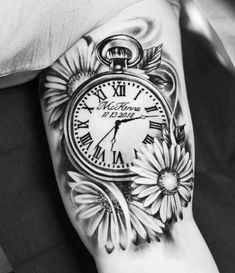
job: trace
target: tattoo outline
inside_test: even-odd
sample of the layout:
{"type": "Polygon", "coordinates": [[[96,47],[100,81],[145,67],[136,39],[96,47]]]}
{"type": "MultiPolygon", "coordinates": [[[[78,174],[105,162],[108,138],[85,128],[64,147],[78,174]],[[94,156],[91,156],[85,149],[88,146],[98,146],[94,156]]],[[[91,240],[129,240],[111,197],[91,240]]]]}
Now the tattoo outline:
{"type": "Polygon", "coordinates": [[[162,65],[162,45],[142,50],[141,45],[132,37],[123,34],[110,36],[97,45],[89,38],[82,40],[76,50],[72,49],[55,63],[46,78],[44,85],[46,89],[43,95],[47,110],[51,112],[49,122],[50,126],[59,127],[64,138],[67,155],[76,171],[68,171],[69,183],[71,190],[71,199],[77,210],[79,221],[85,221],[88,225],[87,236],[95,236],[98,246],[110,253],[119,246],[124,250],[132,243],[136,245],[154,240],[160,240],[168,222],[172,223],[183,218],[182,207],[186,207],[191,200],[191,192],[193,188],[193,169],[190,155],[186,148],[184,125],[178,126],[175,113],[178,106],[177,87],[177,75],[169,62],[165,60],[165,78],[156,72],[162,65]],[[68,143],[71,138],[71,132],[68,133],[68,126],[76,112],[77,118],[73,122],[79,131],[89,128],[90,120],[78,120],[79,113],[76,109],[84,111],[90,114],[95,110],[102,111],[102,117],[114,121],[109,129],[93,144],[92,132],[87,131],[76,138],[86,154],[92,146],[95,160],[91,164],[81,168],[82,157],[77,154],[78,145],[75,149],[75,157],[70,151],[74,144],[68,147],[68,143]],[[119,170],[124,164],[122,152],[114,150],[120,128],[124,124],[136,123],[137,120],[146,122],[138,124],[135,128],[143,126],[148,121],[150,129],[155,130],[155,135],[146,134],[140,146],[132,148],[132,160],[125,165],[124,175],[119,170]],[[133,106],[126,97],[128,86],[133,82],[140,86],[133,97],[131,102],[136,101],[143,91],[151,98],[155,99],[159,103],[146,105],[142,103],[133,106]],[[101,172],[94,176],[101,169],[100,165],[96,168],[100,161],[105,161],[105,151],[100,145],[107,136],[109,138],[111,159],[114,167],[109,170],[112,174],[105,180],[105,172],[101,172]],[[112,102],[107,95],[100,87],[105,87],[105,80],[108,87],[112,89],[112,102]],[[96,97],[99,102],[98,106],[86,103],[92,95],[96,97]],[[172,93],[172,102],[166,99],[164,92],[172,93]],[[157,119],[158,114],[163,116],[161,122],[157,119]],[[121,117],[114,114],[123,113],[121,117]],[[138,111],[141,107],[145,112],[138,111]],[[169,85],[173,89],[169,92],[169,85]],[[117,173],[121,173],[119,180],[117,173]]]}

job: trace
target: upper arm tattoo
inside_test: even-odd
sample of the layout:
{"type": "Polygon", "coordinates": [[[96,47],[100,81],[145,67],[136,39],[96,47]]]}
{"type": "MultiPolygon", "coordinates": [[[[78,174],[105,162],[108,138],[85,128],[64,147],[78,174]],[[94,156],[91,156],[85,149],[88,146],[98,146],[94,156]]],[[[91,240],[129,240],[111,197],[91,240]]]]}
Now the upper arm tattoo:
{"type": "Polygon", "coordinates": [[[45,108],[49,115],[48,122],[52,129],[60,130],[61,138],[61,150],[65,157],[61,168],[66,172],[66,182],[63,190],[70,200],[76,215],[76,221],[84,227],[84,232],[99,249],[104,249],[109,253],[116,249],[134,248],[153,241],[160,241],[168,232],[177,220],[183,219],[183,211],[190,201],[193,184],[193,167],[190,152],[190,146],[185,135],[185,125],[182,121],[182,113],[179,101],[179,95],[180,83],[173,63],[168,53],[164,51],[164,44],[156,44],[150,47],[144,47],[141,39],[136,39],[134,34],[117,34],[105,38],[98,42],[88,35],[84,37],[52,66],[45,74],[41,82],[42,90],[41,94],[45,108]]]}

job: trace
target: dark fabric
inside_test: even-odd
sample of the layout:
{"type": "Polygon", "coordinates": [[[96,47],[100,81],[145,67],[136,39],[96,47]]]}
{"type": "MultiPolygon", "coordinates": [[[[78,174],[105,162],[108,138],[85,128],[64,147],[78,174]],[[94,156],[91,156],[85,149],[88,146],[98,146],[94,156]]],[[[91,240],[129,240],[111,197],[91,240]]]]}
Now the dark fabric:
{"type": "Polygon", "coordinates": [[[199,227],[213,255],[221,273],[228,273],[235,272],[235,262],[234,258],[235,240],[235,219],[234,215],[235,211],[235,78],[222,67],[211,53],[210,49],[205,46],[202,39],[182,29],[182,35],[184,58],[184,65],[189,102],[194,126],[196,154],[196,176],[194,198],[194,216],[199,227]]]}
{"type": "Polygon", "coordinates": [[[63,207],[56,183],[50,158],[49,151],[43,125],[37,91],[37,80],[21,86],[7,89],[0,91],[0,122],[1,128],[0,143],[0,243],[14,269],[17,273],[76,273],[80,272],[89,273],[96,272],[95,266],[91,257],[77,236],[68,219],[63,207]]]}
{"type": "MultiPolygon", "coordinates": [[[[17,273],[96,273],[94,262],[74,231],[64,210],[54,176],[47,143],[42,121],[37,91],[37,80],[24,85],[0,91],[0,123],[1,127],[0,144],[0,242],[10,262],[17,273]]],[[[235,80],[218,64],[199,38],[192,35],[183,30],[183,46],[185,73],[190,105],[194,124],[196,145],[196,182],[194,200],[194,214],[199,227],[219,267],[221,273],[228,273],[235,272],[234,252],[235,246],[234,236],[235,230],[235,200],[234,196],[235,186],[235,123],[234,119],[235,107],[235,80]]]]}
{"type": "Polygon", "coordinates": [[[6,256],[1,246],[0,247],[0,272],[3,273],[13,273],[13,270],[9,262],[7,257],[6,256]]]}

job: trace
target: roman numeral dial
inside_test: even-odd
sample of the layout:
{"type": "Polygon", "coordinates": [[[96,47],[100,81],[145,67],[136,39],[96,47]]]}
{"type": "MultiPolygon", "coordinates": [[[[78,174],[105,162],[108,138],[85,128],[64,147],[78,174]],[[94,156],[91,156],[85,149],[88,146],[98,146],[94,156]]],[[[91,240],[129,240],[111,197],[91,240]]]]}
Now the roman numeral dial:
{"type": "Polygon", "coordinates": [[[121,181],[121,177],[132,175],[129,169],[133,164],[133,160],[138,158],[138,153],[142,145],[154,143],[154,138],[160,139],[162,132],[162,127],[169,124],[170,108],[159,91],[154,89],[153,85],[147,84],[144,79],[136,80],[136,76],[125,74],[125,77],[114,73],[109,77],[108,73],[104,73],[102,77],[97,77],[94,82],[90,81],[87,85],[84,85],[84,90],[79,90],[70,103],[71,108],[66,115],[68,132],[64,132],[67,145],[66,151],[71,152],[70,156],[75,167],[101,180],[106,180],[112,182],[121,181]]]}

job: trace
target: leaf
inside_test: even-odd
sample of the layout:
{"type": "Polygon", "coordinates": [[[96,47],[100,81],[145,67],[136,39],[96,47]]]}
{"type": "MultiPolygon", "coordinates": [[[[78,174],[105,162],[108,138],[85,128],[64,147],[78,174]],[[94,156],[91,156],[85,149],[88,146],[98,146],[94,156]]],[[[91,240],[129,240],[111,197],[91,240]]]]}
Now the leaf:
{"type": "Polygon", "coordinates": [[[178,126],[174,129],[174,133],[177,144],[181,145],[184,144],[185,138],[185,129],[184,131],[185,123],[184,125],[178,126]]]}
{"type": "Polygon", "coordinates": [[[162,137],[161,139],[166,143],[169,148],[171,144],[170,134],[168,129],[166,125],[163,125],[162,128],[162,137]]]}
{"type": "Polygon", "coordinates": [[[145,70],[146,73],[150,73],[151,71],[155,70],[159,67],[161,63],[162,49],[162,43],[161,45],[144,50],[142,61],[140,63],[138,68],[144,70],[145,70]]]}
{"type": "Polygon", "coordinates": [[[152,82],[161,89],[163,89],[168,85],[171,83],[169,82],[163,78],[158,75],[150,75],[150,81],[152,82]]]}

